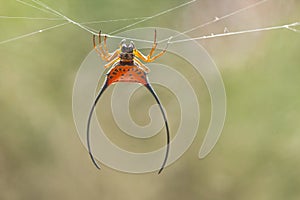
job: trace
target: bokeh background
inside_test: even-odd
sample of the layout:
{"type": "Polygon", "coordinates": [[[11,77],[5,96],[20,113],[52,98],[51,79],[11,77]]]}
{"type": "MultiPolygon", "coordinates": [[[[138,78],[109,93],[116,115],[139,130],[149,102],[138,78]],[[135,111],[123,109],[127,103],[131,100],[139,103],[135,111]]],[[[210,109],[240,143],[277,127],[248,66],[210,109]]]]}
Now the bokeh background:
{"type": "MultiPolygon", "coordinates": [[[[210,119],[210,108],[209,95],[201,78],[194,77],[192,81],[199,90],[198,94],[201,111],[200,129],[195,141],[183,157],[163,171],[161,175],[153,173],[135,175],[116,171],[104,166],[101,172],[97,171],[92,164],[87,153],[78,136],[72,117],[72,88],[78,68],[85,57],[92,50],[91,35],[73,25],[67,25],[62,27],[0,45],[0,200],[35,199],[173,199],[245,199],[274,199],[300,199],[300,155],[300,124],[300,78],[300,34],[286,30],[279,30],[211,39],[198,41],[208,52],[217,65],[223,77],[227,95],[227,117],[222,135],[212,153],[203,160],[198,160],[198,152],[210,119]]],[[[150,16],[183,3],[179,0],[153,1],[89,0],[82,1],[76,0],[52,1],[43,1],[73,19],[82,22],[88,21],[150,16]]],[[[286,24],[300,21],[300,2],[296,0],[278,1],[269,0],[264,4],[192,32],[188,35],[195,37],[213,33],[222,33],[225,27],[230,31],[234,31],[286,24]]],[[[164,27],[183,31],[257,2],[253,0],[227,0],[223,1],[211,0],[199,0],[194,3],[140,24],[134,27],[164,27]]],[[[60,23],[56,21],[0,18],[0,42],[11,38],[60,23]]],[[[0,0],[0,16],[52,17],[53,16],[21,4],[16,1],[0,0]]],[[[177,117],[178,106],[167,102],[172,96],[167,89],[156,87],[166,107],[171,121],[177,117]]],[[[91,24],[92,28],[108,33],[136,21],[120,21],[118,22],[91,24]]],[[[133,109],[133,116],[142,124],[147,122],[146,106],[140,104],[141,113],[133,109]]],[[[114,140],[121,145],[125,139],[120,130],[114,140]]],[[[105,125],[115,131],[115,124],[107,119],[105,125]]],[[[144,146],[133,140],[137,151],[144,146]]],[[[109,97],[100,106],[109,105],[109,97]]],[[[130,138],[126,138],[127,146],[130,146],[130,138]]],[[[172,124],[171,129],[176,129],[176,124],[172,124]]]]}

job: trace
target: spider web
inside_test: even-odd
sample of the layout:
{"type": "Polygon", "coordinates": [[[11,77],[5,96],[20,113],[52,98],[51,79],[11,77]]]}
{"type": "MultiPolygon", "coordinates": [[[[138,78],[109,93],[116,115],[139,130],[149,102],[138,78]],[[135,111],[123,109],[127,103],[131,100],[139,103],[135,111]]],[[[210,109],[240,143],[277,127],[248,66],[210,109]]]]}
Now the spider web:
{"type": "MultiPolygon", "coordinates": [[[[26,1],[20,0],[16,0],[16,4],[17,3],[33,8],[47,14],[51,14],[53,17],[46,18],[46,17],[15,16],[0,16],[0,19],[18,19],[34,21],[40,20],[51,21],[55,21],[59,22],[58,24],[24,34],[1,41],[0,40],[0,45],[20,39],[35,35],[44,32],[54,29],[57,29],[65,26],[69,24],[72,24],[93,35],[98,35],[97,31],[87,25],[103,23],[107,23],[125,21],[134,21],[134,22],[122,27],[115,30],[109,33],[103,33],[102,36],[106,35],[111,38],[124,39],[123,37],[117,36],[115,34],[121,31],[126,30],[144,22],[152,20],[184,8],[192,6],[201,0],[194,0],[182,3],[178,5],[161,11],[150,16],[139,17],[129,18],[111,19],[103,20],[95,20],[83,22],[78,22],[72,19],[60,12],[55,9],[50,7],[46,4],[41,1],[37,0],[26,1]]],[[[225,25],[223,31],[224,32],[215,33],[211,33],[208,35],[203,35],[184,40],[175,40],[180,34],[175,35],[171,38],[167,38],[158,42],[159,43],[169,41],[170,44],[184,42],[192,40],[202,40],[228,36],[244,34],[258,32],[276,30],[281,29],[285,29],[296,33],[300,33],[300,30],[297,28],[300,26],[300,22],[296,21],[297,22],[287,23],[281,25],[261,27],[262,28],[248,29],[244,30],[230,31],[225,25]]],[[[260,0],[249,5],[230,12],[224,15],[220,16],[215,16],[213,19],[206,22],[189,28],[181,32],[181,34],[186,34],[190,33],[229,18],[251,9],[257,7],[270,1],[271,0],[260,0]]],[[[135,41],[137,41],[151,43],[154,42],[149,40],[144,40],[136,38],[127,38],[135,41]]]]}

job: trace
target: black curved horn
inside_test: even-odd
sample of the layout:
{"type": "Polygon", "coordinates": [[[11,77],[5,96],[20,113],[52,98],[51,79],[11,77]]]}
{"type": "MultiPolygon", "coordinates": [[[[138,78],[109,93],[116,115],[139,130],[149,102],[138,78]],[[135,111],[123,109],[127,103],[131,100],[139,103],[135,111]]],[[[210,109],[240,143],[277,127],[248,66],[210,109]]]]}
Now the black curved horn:
{"type": "Polygon", "coordinates": [[[170,142],[170,136],[168,123],[166,115],[161,103],[157,95],[149,82],[145,85],[145,86],[151,93],[155,99],[157,103],[158,104],[160,109],[165,123],[166,131],[167,141],[167,145],[165,157],[162,165],[159,171],[158,170],[158,174],[160,174],[164,168],[166,164],[168,158],[170,142]]]}
{"type": "Polygon", "coordinates": [[[108,86],[107,81],[105,81],[105,82],[95,99],[91,109],[89,115],[87,123],[87,145],[89,154],[93,163],[96,167],[98,169],[100,169],[100,167],[97,163],[93,155],[91,150],[90,139],[90,125],[92,116],[98,101],[99,101],[99,100],[101,96],[108,86]]]}

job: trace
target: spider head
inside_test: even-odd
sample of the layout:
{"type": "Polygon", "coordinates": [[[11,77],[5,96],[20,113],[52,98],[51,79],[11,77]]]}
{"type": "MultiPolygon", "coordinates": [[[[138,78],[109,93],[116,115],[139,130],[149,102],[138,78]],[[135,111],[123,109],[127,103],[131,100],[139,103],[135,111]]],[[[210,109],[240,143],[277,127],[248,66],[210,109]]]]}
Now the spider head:
{"type": "Polygon", "coordinates": [[[128,44],[126,44],[126,40],[124,39],[123,39],[120,44],[120,48],[122,53],[133,53],[133,51],[135,48],[133,41],[129,41],[131,42],[128,44]]]}

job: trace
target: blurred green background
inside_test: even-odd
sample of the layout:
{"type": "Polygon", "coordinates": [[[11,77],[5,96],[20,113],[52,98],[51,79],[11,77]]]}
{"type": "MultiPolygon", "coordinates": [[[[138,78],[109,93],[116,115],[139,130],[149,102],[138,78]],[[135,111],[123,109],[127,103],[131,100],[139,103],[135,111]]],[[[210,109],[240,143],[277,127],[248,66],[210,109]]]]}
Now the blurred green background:
{"type": "MultiPolygon", "coordinates": [[[[209,121],[209,95],[204,90],[198,93],[201,110],[201,124],[197,138],[188,151],[177,162],[165,169],[161,175],[154,173],[137,175],[123,173],[104,167],[101,172],[97,171],[91,163],[88,155],[77,134],[72,116],[72,89],[76,73],[85,56],[92,50],[91,35],[72,24],[0,45],[0,200],[37,199],[171,199],[232,199],[270,199],[274,200],[289,199],[300,199],[300,150],[300,93],[300,57],[300,34],[286,30],[280,30],[233,36],[199,41],[215,61],[223,76],[227,94],[228,111],[223,133],[212,153],[202,161],[197,158],[198,152],[209,121]]],[[[82,1],[74,0],[54,1],[43,1],[73,19],[81,22],[99,20],[150,16],[183,3],[178,0],[127,1],[91,0],[82,1]]],[[[225,27],[233,31],[292,23],[300,20],[300,2],[296,0],[269,1],[257,7],[190,33],[192,37],[213,33],[222,33],[225,27]]],[[[183,31],[219,17],[256,2],[252,0],[235,1],[199,0],[199,1],[143,23],[134,27],[157,26],[183,31]]],[[[0,42],[11,38],[60,23],[56,21],[36,20],[6,19],[0,18],[0,42]]],[[[0,0],[0,16],[54,17],[24,5],[15,1],[0,0]]],[[[89,25],[95,29],[108,33],[135,21],[123,21],[89,25]]],[[[205,90],[204,82],[200,78],[194,82],[205,90]]],[[[162,94],[163,101],[170,93],[162,94]]],[[[172,111],[172,105],[168,105],[167,110],[172,111]]],[[[107,124],[113,128],[115,124],[107,124]]]]}

